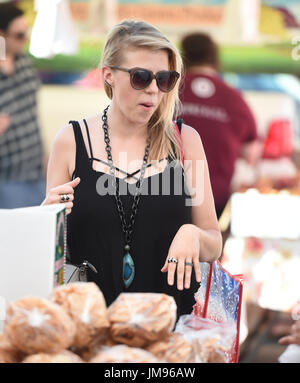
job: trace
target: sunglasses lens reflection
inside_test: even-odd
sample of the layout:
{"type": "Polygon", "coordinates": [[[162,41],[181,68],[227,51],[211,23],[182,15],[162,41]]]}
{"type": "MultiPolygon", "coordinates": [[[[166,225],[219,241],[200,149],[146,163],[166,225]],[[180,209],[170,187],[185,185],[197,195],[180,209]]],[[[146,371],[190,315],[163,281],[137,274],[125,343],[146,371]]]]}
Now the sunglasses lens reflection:
{"type": "Polygon", "coordinates": [[[138,90],[146,88],[151,82],[152,78],[150,71],[142,70],[138,70],[134,72],[132,76],[132,84],[134,88],[138,90]]]}
{"type": "Polygon", "coordinates": [[[177,78],[175,73],[174,72],[166,71],[165,72],[161,72],[157,74],[157,79],[158,87],[159,87],[161,91],[166,92],[170,91],[174,87],[177,78]]]}

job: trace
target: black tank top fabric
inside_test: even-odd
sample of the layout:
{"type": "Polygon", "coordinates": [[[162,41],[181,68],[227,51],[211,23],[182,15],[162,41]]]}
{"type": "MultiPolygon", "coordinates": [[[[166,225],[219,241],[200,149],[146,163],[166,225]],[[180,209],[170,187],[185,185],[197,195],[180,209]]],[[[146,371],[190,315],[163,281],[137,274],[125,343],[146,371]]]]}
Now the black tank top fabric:
{"type": "MultiPolygon", "coordinates": [[[[96,283],[103,293],[108,306],[123,292],[144,292],[163,293],[173,296],[177,305],[177,316],[191,313],[195,302],[194,293],[200,288],[192,271],[191,289],[177,290],[176,276],[172,287],[167,284],[167,274],[160,271],[164,264],[172,241],[180,227],[184,224],[191,223],[191,206],[187,201],[191,199],[185,188],[184,175],[181,165],[173,166],[170,157],[167,166],[162,172],[145,178],[134,226],[130,253],[135,263],[135,276],[131,285],[127,289],[123,284],[122,274],[124,250],[124,237],[114,195],[98,195],[96,185],[97,181],[107,186],[111,185],[112,179],[110,175],[93,169],[91,160],[88,155],[79,123],[75,121],[70,121],[73,126],[76,144],[76,159],[74,177],[80,177],[81,181],[74,191],[74,204],[72,210],[67,219],[67,237],[70,259],[73,264],[80,264],[86,259],[96,267],[98,274],[88,271],[88,280],[96,283]],[[168,179],[170,186],[168,190],[168,179]]],[[[128,222],[132,204],[135,185],[129,184],[124,180],[116,178],[120,186],[127,191],[127,195],[120,195],[126,214],[126,222],[128,222]]]]}

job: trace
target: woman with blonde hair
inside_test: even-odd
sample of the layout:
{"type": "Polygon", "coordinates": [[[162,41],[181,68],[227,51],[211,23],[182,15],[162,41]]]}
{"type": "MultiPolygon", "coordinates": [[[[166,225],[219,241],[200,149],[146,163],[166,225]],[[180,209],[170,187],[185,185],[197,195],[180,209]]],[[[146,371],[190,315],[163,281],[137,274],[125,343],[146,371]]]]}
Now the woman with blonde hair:
{"type": "Polygon", "coordinates": [[[174,297],[178,307],[178,315],[191,313],[195,295],[201,279],[199,262],[212,262],[220,256],[222,241],[215,212],[206,160],[199,135],[193,128],[182,124],[181,134],[172,119],[178,112],[179,103],[178,94],[179,80],[182,70],[181,58],[175,46],[157,29],[142,21],[126,20],[114,26],[108,35],[102,56],[101,71],[105,90],[111,101],[105,110],[79,121],[72,121],[56,135],[49,161],[47,180],[47,195],[43,204],[62,202],[66,204],[68,216],[68,244],[72,263],[81,264],[85,259],[96,268],[97,273],[88,269],[88,280],[95,282],[103,292],[108,305],[122,292],[150,292],[165,293],[174,297]],[[203,171],[199,172],[199,163],[203,171]]]}

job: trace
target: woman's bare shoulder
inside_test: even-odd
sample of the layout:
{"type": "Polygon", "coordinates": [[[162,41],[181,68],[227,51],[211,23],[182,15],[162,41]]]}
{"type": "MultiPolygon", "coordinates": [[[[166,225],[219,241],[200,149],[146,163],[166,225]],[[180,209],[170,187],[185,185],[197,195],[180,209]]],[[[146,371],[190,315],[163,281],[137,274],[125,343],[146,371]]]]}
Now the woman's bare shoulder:
{"type": "MultiPolygon", "coordinates": [[[[55,136],[53,146],[54,144],[54,149],[58,148],[67,151],[73,155],[73,154],[76,149],[76,144],[74,130],[72,123],[69,123],[60,129],[55,136]]],[[[80,128],[83,136],[85,138],[84,120],[85,119],[89,127],[90,132],[94,125],[97,117],[97,115],[92,115],[94,116],[89,116],[78,120],[79,126],[78,128],[80,128]]]]}
{"type": "Polygon", "coordinates": [[[54,145],[59,146],[63,145],[65,147],[71,147],[75,145],[73,126],[71,123],[70,123],[61,128],[57,133],[54,139],[54,145]]]}
{"type": "Polygon", "coordinates": [[[190,139],[192,140],[199,136],[200,139],[200,136],[196,129],[184,123],[182,125],[181,133],[183,138],[190,139]]]}
{"type": "Polygon", "coordinates": [[[185,156],[185,158],[195,159],[204,157],[203,156],[204,152],[202,143],[201,138],[197,130],[190,126],[185,124],[182,124],[181,135],[182,139],[182,143],[185,156]]]}

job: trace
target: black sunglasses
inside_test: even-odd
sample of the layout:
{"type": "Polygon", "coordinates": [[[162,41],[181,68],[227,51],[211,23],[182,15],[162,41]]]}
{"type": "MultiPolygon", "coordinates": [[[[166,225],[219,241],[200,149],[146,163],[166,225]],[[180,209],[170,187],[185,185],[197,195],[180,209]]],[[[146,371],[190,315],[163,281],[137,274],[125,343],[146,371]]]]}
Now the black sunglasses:
{"type": "Polygon", "coordinates": [[[131,85],[134,89],[139,90],[144,89],[149,86],[154,78],[156,79],[157,87],[163,92],[170,92],[174,87],[180,75],[179,73],[173,70],[165,71],[167,70],[160,71],[155,74],[151,71],[146,69],[136,67],[131,69],[129,69],[117,66],[111,66],[111,69],[121,70],[130,74],[130,79],[131,85]]]}

